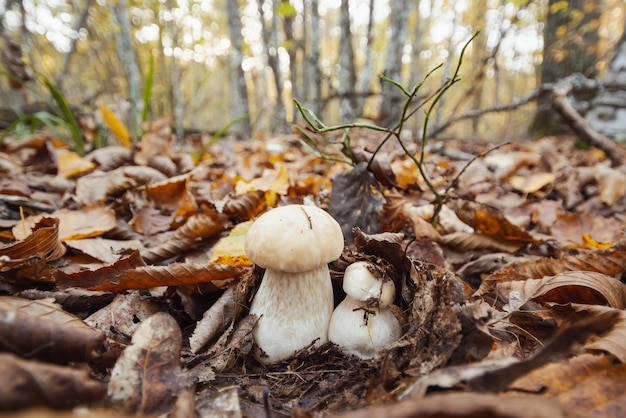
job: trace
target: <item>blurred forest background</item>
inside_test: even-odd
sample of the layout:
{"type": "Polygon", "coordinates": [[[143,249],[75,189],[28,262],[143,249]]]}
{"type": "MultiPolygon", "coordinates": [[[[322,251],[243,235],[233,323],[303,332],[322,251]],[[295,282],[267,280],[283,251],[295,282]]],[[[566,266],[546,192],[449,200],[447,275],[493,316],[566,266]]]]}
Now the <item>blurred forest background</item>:
{"type": "MultiPolygon", "coordinates": [[[[626,5],[623,0],[586,1],[530,0],[341,0],[115,0],[0,0],[0,45],[3,61],[0,89],[0,122],[7,126],[15,117],[40,109],[52,100],[43,80],[49,80],[77,113],[93,113],[105,105],[123,120],[135,136],[140,132],[141,115],[146,110],[149,120],[168,116],[179,138],[186,132],[214,132],[237,120],[232,129],[243,137],[290,131],[290,124],[302,122],[292,100],[296,99],[327,123],[350,122],[364,117],[386,127],[396,123],[405,96],[391,83],[381,82],[381,73],[410,89],[436,67],[420,91],[419,97],[430,97],[454,71],[461,49],[474,33],[481,31],[467,49],[461,70],[462,81],[440,100],[429,126],[438,137],[486,140],[507,140],[554,132],[548,120],[541,117],[542,101],[536,99],[538,87],[578,71],[591,78],[602,78],[623,35],[626,5]],[[475,117],[450,122],[477,109],[501,110],[492,112],[475,112],[475,117]]],[[[418,138],[422,122],[419,111],[406,125],[409,134],[418,138]]]]}

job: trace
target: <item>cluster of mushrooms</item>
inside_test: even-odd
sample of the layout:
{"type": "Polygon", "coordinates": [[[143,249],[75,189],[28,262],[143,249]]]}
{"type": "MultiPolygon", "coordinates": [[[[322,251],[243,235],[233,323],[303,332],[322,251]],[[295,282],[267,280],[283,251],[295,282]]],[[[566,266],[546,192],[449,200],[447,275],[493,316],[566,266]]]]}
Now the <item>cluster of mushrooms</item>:
{"type": "Polygon", "coordinates": [[[330,340],[345,352],[365,359],[375,357],[379,349],[401,337],[401,325],[388,306],[394,302],[395,288],[393,281],[379,278],[373,265],[367,262],[356,262],[348,266],[344,274],[343,287],[347,297],[334,309],[334,298],[328,263],[339,258],[343,251],[344,241],[340,225],[325,211],[314,206],[300,205],[288,205],[270,210],[258,218],[251,226],[246,236],[245,250],[249,259],[266,271],[250,307],[250,313],[260,318],[252,333],[255,340],[254,357],[263,364],[273,364],[291,357],[298,351],[312,344],[318,346],[330,340]]]}

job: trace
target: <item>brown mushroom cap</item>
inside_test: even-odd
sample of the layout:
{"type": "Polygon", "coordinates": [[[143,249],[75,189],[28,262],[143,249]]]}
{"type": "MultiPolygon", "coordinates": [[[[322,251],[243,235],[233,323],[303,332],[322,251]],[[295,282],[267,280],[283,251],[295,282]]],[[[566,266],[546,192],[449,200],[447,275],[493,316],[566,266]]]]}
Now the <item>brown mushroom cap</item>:
{"type": "Polygon", "coordinates": [[[245,252],[249,259],[263,268],[294,273],[308,271],[337,259],[343,251],[344,241],[340,225],[325,211],[314,206],[300,205],[288,205],[270,210],[258,218],[252,225],[247,233],[245,244],[245,252]]]}

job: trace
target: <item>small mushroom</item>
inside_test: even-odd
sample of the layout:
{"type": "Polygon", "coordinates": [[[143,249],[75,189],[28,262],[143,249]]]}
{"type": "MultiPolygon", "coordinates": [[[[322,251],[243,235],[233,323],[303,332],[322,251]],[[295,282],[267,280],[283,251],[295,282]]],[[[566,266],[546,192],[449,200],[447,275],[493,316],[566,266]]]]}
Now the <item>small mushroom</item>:
{"type": "Polygon", "coordinates": [[[372,358],[377,355],[378,349],[398,339],[401,335],[401,325],[389,307],[393,303],[395,296],[395,286],[393,281],[380,279],[374,275],[374,268],[369,262],[361,261],[351,264],[346,268],[343,281],[343,288],[346,293],[345,299],[337,306],[332,315],[329,327],[329,339],[340,347],[346,354],[352,354],[364,359],[372,358]]]}
{"type": "Polygon", "coordinates": [[[266,269],[261,283],[251,304],[250,313],[259,316],[259,322],[252,332],[257,346],[253,353],[261,363],[272,364],[290,357],[297,351],[311,344],[320,345],[328,341],[328,327],[334,304],[332,284],[328,267],[328,263],[338,258],[343,251],[344,243],[341,227],[327,212],[314,206],[298,205],[288,205],[268,211],[257,219],[246,234],[245,250],[249,260],[266,269]]]}

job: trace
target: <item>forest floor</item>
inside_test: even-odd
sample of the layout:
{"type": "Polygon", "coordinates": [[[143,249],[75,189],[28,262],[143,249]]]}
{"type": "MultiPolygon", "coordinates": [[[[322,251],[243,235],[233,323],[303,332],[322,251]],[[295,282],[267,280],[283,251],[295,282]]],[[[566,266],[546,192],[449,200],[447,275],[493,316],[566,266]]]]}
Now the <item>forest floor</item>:
{"type": "Polygon", "coordinates": [[[413,142],[402,147],[392,139],[373,154],[384,138],[369,131],[351,130],[349,144],[340,137],[315,138],[317,151],[295,133],[245,140],[221,139],[197,154],[207,138],[199,137],[182,145],[173,143],[168,125],[156,121],[133,147],[105,147],[80,156],[51,135],[37,134],[21,139],[6,138],[0,147],[0,410],[9,417],[194,416],[297,417],[342,415],[350,417],[626,417],[626,285],[621,281],[626,267],[626,166],[616,165],[599,149],[579,147],[574,137],[558,136],[500,144],[454,141],[427,142],[419,170],[422,148],[413,142]],[[347,266],[357,261],[371,262],[396,284],[395,313],[402,325],[402,336],[368,360],[349,355],[331,342],[304,348],[293,357],[266,367],[253,357],[255,318],[246,314],[263,274],[245,255],[244,240],[251,222],[270,208],[294,203],[320,206],[341,224],[346,240],[342,256],[330,264],[336,305],[346,296],[340,285],[347,266]]]}

